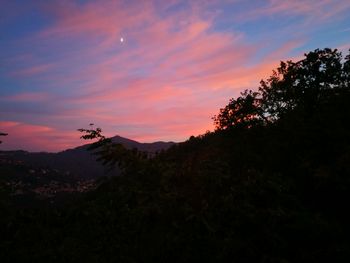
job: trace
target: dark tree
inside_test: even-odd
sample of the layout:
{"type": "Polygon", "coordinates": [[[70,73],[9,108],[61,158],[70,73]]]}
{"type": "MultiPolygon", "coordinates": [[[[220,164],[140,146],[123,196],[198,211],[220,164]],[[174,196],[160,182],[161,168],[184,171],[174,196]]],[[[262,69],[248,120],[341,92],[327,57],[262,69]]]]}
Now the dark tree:
{"type": "Polygon", "coordinates": [[[305,55],[303,60],[296,62],[289,61],[285,62],[281,62],[280,66],[267,81],[262,80],[259,90],[262,97],[262,107],[266,115],[271,117],[272,121],[278,119],[294,109],[297,109],[307,115],[313,114],[316,108],[332,95],[343,91],[345,79],[344,76],[347,70],[345,65],[342,64],[342,56],[340,52],[326,48],[323,51],[318,49],[305,55]]]}
{"type": "Polygon", "coordinates": [[[272,123],[293,112],[299,112],[299,116],[307,117],[313,115],[319,107],[325,104],[329,100],[330,96],[340,96],[349,94],[350,68],[350,55],[346,56],[343,61],[341,52],[327,48],[322,50],[317,49],[305,55],[304,59],[297,62],[288,61],[280,63],[280,67],[273,71],[273,74],[266,80],[261,80],[258,92],[246,91],[240,95],[237,99],[231,99],[229,103],[225,108],[221,109],[219,114],[213,118],[217,130],[224,129],[240,126],[250,127],[260,124],[272,123]]]}
{"type": "Polygon", "coordinates": [[[125,148],[122,144],[117,143],[113,143],[111,139],[105,137],[102,133],[102,129],[98,128],[94,129],[93,126],[95,124],[90,124],[90,129],[78,129],[78,131],[84,134],[79,138],[86,140],[92,140],[96,139],[98,140],[89,146],[88,150],[92,151],[93,154],[97,156],[97,161],[102,162],[102,164],[108,166],[112,169],[117,165],[123,172],[137,169],[141,165],[147,160],[147,154],[139,151],[135,149],[130,150],[125,148]]]}
{"type": "Polygon", "coordinates": [[[1,262],[18,262],[27,261],[40,262],[55,261],[118,262],[337,262],[350,262],[350,217],[348,211],[350,196],[350,109],[349,105],[350,55],[343,58],[337,50],[324,49],[311,52],[298,62],[284,61],[269,79],[262,81],[258,91],[244,91],[238,98],[232,99],[214,118],[217,131],[190,138],[151,158],[141,152],[127,149],[102,135],[102,128],[79,129],[82,139],[97,141],[89,147],[99,160],[108,165],[117,164],[123,171],[123,176],[113,176],[99,181],[97,189],[82,195],[63,198],[68,206],[59,203],[61,198],[35,201],[32,209],[27,201],[22,206],[20,196],[11,194],[10,190],[3,188],[2,177],[12,171],[27,171],[29,167],[9,164],[0,165],[0,236],[1,262]],[[18,203],[19,207],[10,207],[18,203]]]}
{"type": "Polygon", "coordinates": [[[221,109],[218,115],[213,117],[214,123],[217,130],[225,129],[239,126],[242,127],[250,127],[258,124],[262,124],[265,118],[262,110],[260,106],[261,104],[261,99],[258,92],[254,92],[250,90],[246,90],[240,94],[242,95],[236,99],[231,99],[226,107],[221,109]]]}

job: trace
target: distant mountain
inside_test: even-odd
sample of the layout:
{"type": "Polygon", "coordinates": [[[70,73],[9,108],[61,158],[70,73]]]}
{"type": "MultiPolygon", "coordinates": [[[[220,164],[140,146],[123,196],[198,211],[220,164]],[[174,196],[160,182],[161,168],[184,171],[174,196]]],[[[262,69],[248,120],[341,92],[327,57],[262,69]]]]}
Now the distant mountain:
{"type": "MultiPolygon", "coordinates": [[[[121,144],[125,147],[129,149],[137,148],[140,152],[141,151],[152,153],[155,153],[169,148],[176,143],[172,142],[167,142],[159,141],[151,143],[141,143],[134,140],[133,140],[119,136],[115,136],[111,138],[111,139],[113,143],[121,144]]],[[[83,149],[84,151],[92,144],[88,144],[72,149],[75,150],[79,150],[83,149]]],[[[65,151],[69,151],[71,150],[67,150],[65,151]]]]}
{"type": "MultiPolygon", "coordinates": [[[[97,177],[111,174],[111,172],[108,173],[107,169],[97,162],[95,157],[87,148],[92,144],[88,144],[72,149],[65,150],[57,153],[45,153],[47,152],[32,153],[25,151],[0,151],[0,158],[23,162],[26,165],[36,168],[45,168],[56,169],[61,172],[68,175],[70,174],[75,177],[85,179],[97,178],[97,177]]],[[[151,153],[155,153],[169,148],[176,143],[172,142],[164,142],[144,143],[140,143],[136,141],[125,138],[119,136],[111,137],[113,143],[119,143],[130,149],[136,148],[140,151],[151,153]]],[[[117,168],[113,173],[118,174],[117,168]]]]}

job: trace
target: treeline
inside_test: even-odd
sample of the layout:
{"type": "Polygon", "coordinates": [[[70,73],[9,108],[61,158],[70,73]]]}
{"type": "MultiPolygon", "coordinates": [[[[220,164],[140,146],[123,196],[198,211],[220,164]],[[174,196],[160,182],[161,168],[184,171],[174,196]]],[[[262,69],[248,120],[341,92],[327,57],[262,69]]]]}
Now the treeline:
{"type": "Polygon", "coordinates": [[[103,136],[101,129],[80,129],[85,139],[98,138],[97,142],[91,147],[105,165],[120,165],[123,172],[122,176],[107,178],[97,190],[64,208],[33,209],[16,211],[7,203],[1,203],[4,213],[0,220],[2,262],[31,261],[136,262],[347,262],[350,258],[350,230],[347,209],[350,198],[350,108],[350,56],[343,57],[337,50],[325,49],[308,53],[303,60],[296,62],[283,62],[270,78],[261,82],[258,91],[244,91],[239,98],[232,99],[214,118],[215,131],[189,139],[152,158],[135,150],[127,150],[120,145],[115,145],[103,136]]]}

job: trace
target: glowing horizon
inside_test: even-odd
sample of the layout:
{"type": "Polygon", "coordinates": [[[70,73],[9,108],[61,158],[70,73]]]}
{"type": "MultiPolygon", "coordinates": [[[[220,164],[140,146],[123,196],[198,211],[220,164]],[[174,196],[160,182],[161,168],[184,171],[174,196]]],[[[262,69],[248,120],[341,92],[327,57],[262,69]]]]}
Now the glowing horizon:
{"type": "Polygon", "coordinates": [[[275,1],[242,1],[238,0],[206,1],[158,1],[81,1],[20,1],[0,0],[0,28],[2,35],[0,42],[0,131],[10,134],[2,140],[0,150],[58,151],[84,144],[77,129],[87,127],[90,122],[102,128],[107,136],[118,135],[142,142],[163,141],[183,141],[192,135],[200,135],[213,128],[211,117],[227,104],[229,99],[245,89],[257,89],[260,79],[268,77],[281,60],[300,58],[305,52],[324,47],[337,48],[344,51],[350,48],[350,2],[345,0],[275,1]]]}

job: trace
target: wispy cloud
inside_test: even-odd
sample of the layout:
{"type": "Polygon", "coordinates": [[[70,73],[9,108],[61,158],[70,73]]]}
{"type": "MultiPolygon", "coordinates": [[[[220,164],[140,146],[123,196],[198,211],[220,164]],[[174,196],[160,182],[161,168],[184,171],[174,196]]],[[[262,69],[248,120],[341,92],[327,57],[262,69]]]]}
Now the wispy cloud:
{"type": "MultiPolygon", "coordinates": [[[[38,19],[36,24],[31,25],[32,32],[25,34],[10,31],[9,34],[21,35],[5,45],[6,52],[0,50],[0,59],[7,66],[0,69],[0,79],[2,87],[0,120],[18,123],[16,127],[7,132],[20,136],[16,129],[23,126],[31,135],[20,141],[32,149],[60,150],[79,143],[73,131],[90,122],[98,123],[110,136],[117,134],[142,141],[161,140],[179,141],[212,128],[211,117],[226,104],[230,97],[238,95],[241,90],[247,88],[256,88],[261,78],[267,77],[280,60],[295,57],[293,51],[303,49],[297,54],[302,55],[305,46],[312,38],[307,34],[312,26],[305,27],[305,35],[298,32],[301,24],[316,23],[315,18],[325,24],[333,20],[344,18],[350,4],[346,1],[274,1],[249,2],[236,0],[214,1],[116,1],[39,1],[34,4],[38,19]],[[274,20],[273,26],[264,23],[272,17],[294,18],[297,24],[279,25],[279,21],[290,20],[274,20]],[[255,26],[267,31],[257,32],[244,25],[255,22],[255,26]],[[50,127],[54,130],[37,130],[38,122],[43,127],[50,127]],[[56,143],[51,143],[54,136],[58,138],[56,143]],[[43,139],[32,139],[39,136],[43,139]],[[121,37],[125,40],[122,44],[121,37]]],[[[22,8],[21,14],[25,15],[29,4],[22,8]]]]}
{"type": "Polygon", "coordinates": [[[49,94],[42,92],[25,92],[23,93],[16,93],[18,94],[8,96],[0,97],[0,101],[21,102],[33,102],[44,101],[51,97],[50,96],[49,94]]]}
{"type": "Polygon", "coordinates": [[[79,136],[78,132],[66,131],[58,130],[51,127],[39,125],[35,125],[26,123],[9,121],[0,121],[0,129],[5,131],[9,134],[4,140],[2,147],[3,150],[10,149],[22,149],[30,151],[38,151],[39,149],[54,152],[52,151],[57,151],[60,149],[65,149],[70,147],[79,145],[79,136]]]}
{"type": "Polygon", "coordinates": [[[51,69],[53,65],[51,64],[42,64],[40,65],[35,65],[33,66],[20,69],[19,70],[10,72],[9,75],[12,77],[31,77],[36,75],[43,74],[47,72],[51,69]]]}
{"type": "MultiPolygon", "coordinates": [[[[318,23],[320,22],[324,22],[330,19],[340,18],[339,15],[346,16],[350,8],[350,4],[349,1],[335,0],[299,0],[289,1],[271,0],[261,2],[264,3],[257,8],[253,8],[249,11],[240,17],[243,19],[258,19],[258,18],[271,16],[273,15],[283,17],[291,17],[296,15],[300,16],[304,19],[309,20],[313,20],[318,23]]],[[[254,6],[253,1],[251,6],[254,6]]]]}

